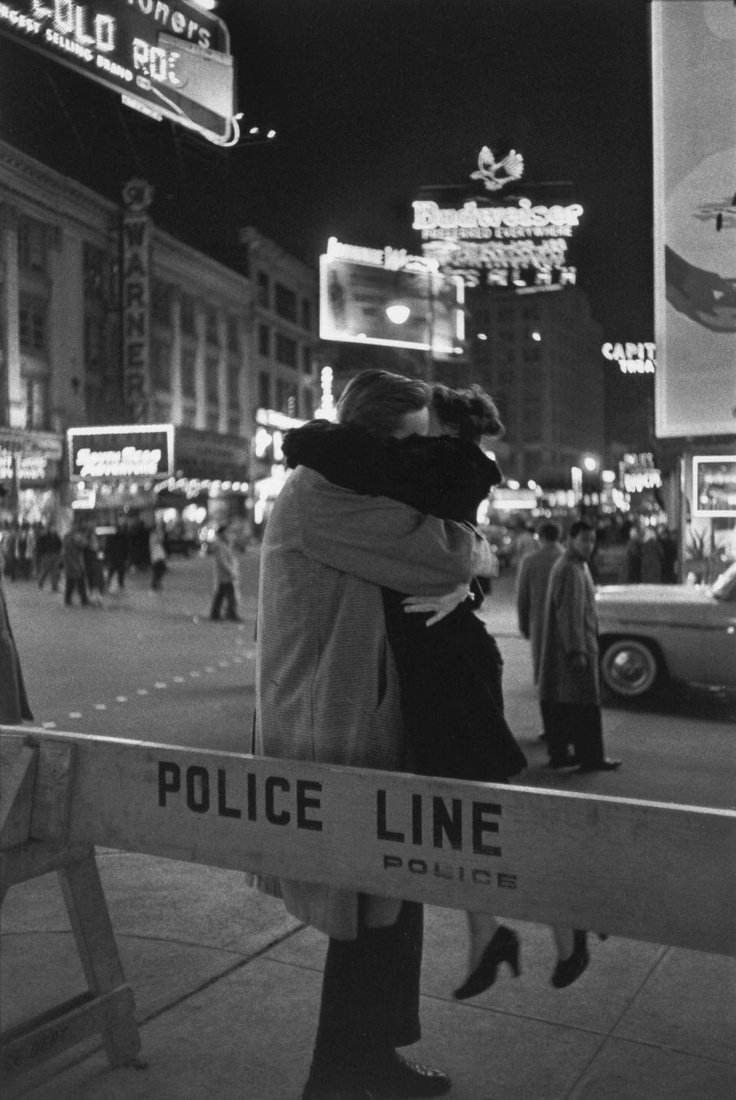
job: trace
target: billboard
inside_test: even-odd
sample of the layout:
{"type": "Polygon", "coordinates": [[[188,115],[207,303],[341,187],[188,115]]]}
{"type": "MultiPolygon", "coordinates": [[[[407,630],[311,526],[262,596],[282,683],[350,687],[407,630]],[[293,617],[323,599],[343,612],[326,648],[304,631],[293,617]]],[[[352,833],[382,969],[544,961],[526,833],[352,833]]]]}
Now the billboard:
{"type": "Polygon", "coordinates": [[[683,0],[677,4],[654,0],[651,13],[653,72],[654,136],[655,320],[658,359],[655,380],[655,427],[659,438],[736,433],[736,200],[734,174],[736,154],[736,8],[731,0],[683,0]]]}
{"type": "Polygon", "coordinates": [[[451,357],[461,353],[464,336],[464,287],[461,279],[442,275],[435,264],[420,257],[408,256],[404,250],[362,248],[343,244],[331,237],[327,252],[320,257],[320,338],[339,342],[366,343],[426,351],[435,357],[451,357]]]}
{"type": "Polygon", "coordinates": [[[227,28],[219,18],[184,0],[87,0],[12,0],[0,3],[0,32],[91,78],[121,95],[124,103],[156,119],[167,118],[220,143],[231,137],[234,112],[234,71],[227,28]]]}

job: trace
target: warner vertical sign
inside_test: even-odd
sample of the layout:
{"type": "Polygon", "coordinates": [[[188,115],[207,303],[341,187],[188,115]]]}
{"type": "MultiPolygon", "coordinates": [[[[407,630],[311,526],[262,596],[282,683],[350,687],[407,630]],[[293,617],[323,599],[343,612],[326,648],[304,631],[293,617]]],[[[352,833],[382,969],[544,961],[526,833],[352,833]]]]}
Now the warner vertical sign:
{"type": "Polygon", "coordinates": [[[151,279],[150,273],[151,255],[151,222],[148,212],[153,196],[153,189],[146,181],[133,179],[123,188],[122,245],[122,329],[123,351],[123,389],[125,402],[129,409],[131,422],[140,423],[146,419],[149,389],[150,317],[151,279]]]}

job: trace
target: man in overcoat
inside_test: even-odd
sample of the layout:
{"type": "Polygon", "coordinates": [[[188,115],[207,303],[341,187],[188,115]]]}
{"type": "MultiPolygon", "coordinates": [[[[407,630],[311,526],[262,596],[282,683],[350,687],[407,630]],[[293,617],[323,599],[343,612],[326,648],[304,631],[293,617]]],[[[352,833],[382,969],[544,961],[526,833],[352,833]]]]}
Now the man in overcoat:
{"type": "MultiPolygon", "coordinates": [[[[397,675],[387,640],[381,586],[415,594],[439,595],[491,569],[489,546],[472,527],[424,515],[389,498],[362,496],[335,485],[307,466],[298,466],[286,482],[269,517],[262,548],[257,641],[255,750],[264,755],[375,769],[406,770],[397,675]]],[[[302,1100],[368,1100],[372,1097],[432,1096],[447,1092],[452,1085],[445,1074],[403,1059],[395,1049],[419,1040],[419,978],[422,944],[422,908],[419,904],[303,882],[263,880],[260,886],[282,897],[290,913],[329,936],[314,1057],[302,1100]]],[[[357,415],[353,421],[397,435],[428,432],[430,390],[424,383],[373,370],[355,378],[340,400],[341,420],[349,419],[346,410],[377,411],[377,425],[357,415]]]]}
{"type": "Polygon", "coordinates": [[[567,755],[568,744],[573,743],[578,772],[608,771],[620,767],[620,761],[606,759],[604,752],[600,700],[598,625],[594,586],[588,564],[595,547],[595,531],[588,522],[581,520],[574,523],[570,530],[567,549],[551,570],[548,588],[538,686],[540,702],[550,720],[549,747],[551,760],[563,761],[567,755]]]}

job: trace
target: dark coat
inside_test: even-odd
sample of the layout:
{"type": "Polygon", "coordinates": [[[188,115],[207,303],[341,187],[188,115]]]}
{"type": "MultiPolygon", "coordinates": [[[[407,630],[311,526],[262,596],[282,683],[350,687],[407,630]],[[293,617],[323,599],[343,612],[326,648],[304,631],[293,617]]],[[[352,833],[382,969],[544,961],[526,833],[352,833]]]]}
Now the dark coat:
{"type": "Polygon", "coordinates": [[[552,568],[549,581],[539,679],[539,697],[543,701],[582,705],[600,705],[600,692],[598,657],[598,623],[595,599],[595,589],[587,562],[570,546],[552,568]],[[570,660],[581,653],[587,657],[587,667],[582,672],[573,666],[570,660]]]}
{"type": "Polygon", "coordinates": [[[32,720],[33,716],[28,701],[20,663],[11,628],[2,584],[0,580],[0,723],[18,725],[24,720],[32,720]]]}
{"type": "MultiPolygon", "coordinates": [[[[495,642],[473,610],[477,603],[465,601],[440,622],[427,629],[424,616],[406,613],[402,606],[403,592],[383,588],[386,627],[399,678],[402,719],[409,748],[408,768],[420,774],[503,783],[526,767],[526,759],[504,719],[501,689],[501,658],[495,642]]],[[[479,503],[502,478],[497,465],[472,443],[448,436],[386,439],[352,426],[316,421],[288,433],[284,449],[289,465],[306,465],[318,471],[331,482],[365,495],[389,497],[427,514],[463,522],[474,518],[479,503]]]]}

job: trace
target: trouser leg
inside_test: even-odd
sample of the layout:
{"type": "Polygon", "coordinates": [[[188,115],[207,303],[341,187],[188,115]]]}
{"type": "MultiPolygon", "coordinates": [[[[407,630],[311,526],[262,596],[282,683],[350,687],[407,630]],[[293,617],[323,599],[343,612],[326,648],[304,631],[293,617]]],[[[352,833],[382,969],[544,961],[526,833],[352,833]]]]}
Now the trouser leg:
{"type": "Polygon", "coordinates": [[[582,705],[569,705],[570,723],[576,755],[581,765],[586,766],[595,766],[601,763],[604,757],[602,721],[601,707],[596,704],[586,704],[582,705]]]}
{"type": "Polygon", "coordinates": [[[541,700],[540,707],[546,732],[548,736],[547,742],[550,764],[555,765],[563,762],[569,757],[569,746],[573,738],[570,726],[569,708],[565,704],[549,700],[541,700]]]}
{"type": "Polygon", "coordinates": [[[223,584],[219,584],[216,590],[211,607],[210,618],[215,619],[219,618],[224,595],[224,588],[223,584]]]}
{"type": "Polygon", "coordinates": [[[348,1069],[370,1064],[397,1047],[413,1044],[420,1038],[419,995],[423,933],[423,909],[419,903],[404,902],[397,922],[389,928],[360,930],[357,939],[349,941],[330,939],[324,970],[321,1005],[314,1055],[315,1065],[343,1066],[348,1069]]]}

